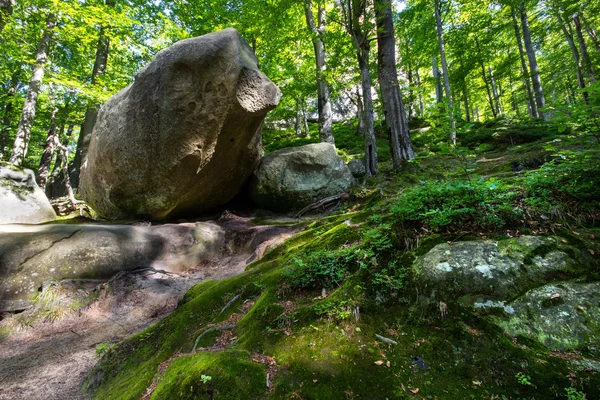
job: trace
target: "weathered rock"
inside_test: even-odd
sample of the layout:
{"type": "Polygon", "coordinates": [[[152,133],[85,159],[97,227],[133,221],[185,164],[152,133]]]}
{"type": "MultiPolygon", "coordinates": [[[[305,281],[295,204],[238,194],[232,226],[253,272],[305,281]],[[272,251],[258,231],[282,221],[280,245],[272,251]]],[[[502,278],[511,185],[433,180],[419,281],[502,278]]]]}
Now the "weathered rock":
{"type": "Polygon", "coordinates": [[[200,212],[225,203],[232,199],[251,175],[261,158],[261,126],[266,113],[278,104],[281,92],[258,68],[253,51],[233,28],[195,38],[183,40],[158,53],[152,62],[138,73],[133,84],[113,96],[101,110],[92,135],[88,156],[81,170],[80,194],[102,216],[113,219],[135,217],[156,220],[178,214],[200,212]]]}
{"type": "Polygon", "coordinates": [[[494,316],[490,318],[512,336],[523,336],[539,342],[552,349],[564,351],[581,350],[585,349],[600,356],[600,284],[581,284],[570,282],[563,282],[556,284],[551,284],[529,291],[521,297],[503,307],[504,316],[494,316]]]}
{"type": "Polygon", "coordinates": [[[591,260],[585,251],[569,245],[557,237],[524,236],[516,238],[494,241],[489,240],[456,242],[452,244],[443,243],[436,246],[424,255],[417,258],[413,266],[419,280],[423,285],[423,291],[435,291],[442,300],[464,296],[474,299],[479,297],[488,300],[510,300],[530,289],[538,287],[550,281],[575,278],[580,273],[590,266],[591,260]]]}
{"type": "Polygon", "coordinates": [[[276,211],[298,210],[318,200],[343,193],[357,183],[342,159],[338,157],[334,145],[327,143],[320,143],[278,150],[264,157],[251,180],[250,189],[251,197],[259,206],[276,211]]]}
{"type": "MultiPolygon", "coordinates": [[[[8,225],[0,227],[0,311],[23,308],[44,282],[66,279],[106,279],[121,271],[148,268],[177,273],[186,271],[211,260],[219,260],[218,268],[226,269],[226,258],[241,257],[238,263],[242,268],[265,251],[265,243],[277,235],[294,231],[294,227],[249,225],[244,219],[220,222],[202,222],[153,226],[109,225],[52,225],[38,226],[8,225]]],[[[230,271],[231,275],[242,271],[230,271]]]]}
{"type": "Polygon", "coordinates": [[[0,164],[0,224],[12,224],[16,223],[35,224],[56,220],[56,215],[49,201],[41,189],[37,186],[33,172],[27,169],[22,170],[7,164],[0,164]]]}
{"type": "Polygon", "coordinates": [[[352,160],[348,163],[348,167],[350,171],[355,178],[361,178],[365,176],[367,172],[366,170],[365,161],[364,159],[355,159],[353,160],[352,160]]]}

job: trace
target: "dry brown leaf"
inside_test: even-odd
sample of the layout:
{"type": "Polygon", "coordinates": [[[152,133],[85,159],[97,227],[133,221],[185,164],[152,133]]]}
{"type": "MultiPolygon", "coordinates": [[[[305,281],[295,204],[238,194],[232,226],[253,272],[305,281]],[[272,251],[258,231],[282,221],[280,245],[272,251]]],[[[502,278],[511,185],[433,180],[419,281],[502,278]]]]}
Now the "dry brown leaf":
{"type": "Polygon", "coordinates": [[[416,389],[412,389],[409,391],[413,394],[417,394],[418,393],[420,389],[418,388],[414,388],[416,389]]]}
{"type": "Polygon", "coordinates": [[[379,366],[380,366],[384,364],[384,361],[380,360],[379,360],[374,363],[379,366]]]}

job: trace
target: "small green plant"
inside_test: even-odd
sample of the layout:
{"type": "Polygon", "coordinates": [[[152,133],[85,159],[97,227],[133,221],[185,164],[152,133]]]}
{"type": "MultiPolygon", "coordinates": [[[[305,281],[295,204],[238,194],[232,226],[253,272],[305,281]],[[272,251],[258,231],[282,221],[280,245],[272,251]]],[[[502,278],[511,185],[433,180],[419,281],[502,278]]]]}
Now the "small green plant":
{"type": "Polygon", "coordinates": [[[96,357],[101,357],[105,354],[112,350],[112,349],[114,346],[113,344],[107,343],[101,343],[96,346],[95,353],[96,357]]]}
{"type": "Polygon", "coordinates": [[[570,400],[585,400],[587,396],[583,393],[576,390],[575,388],[569,387],[570,388],[565,388],[565,391],[567,395],[567,399],[570,400]]]}
{"type": "Polygon", "coordinates": [[[212,377],[210,376],[205,375],[201,375],[201,379],[202,383],[206,384],[212,380],[212,377]]]}
{"type": "Polygon", "coordinates": [[[527,386],[532,386],[531,377],[521,372],[520,372],[515,375],[519,384],[527,386]]]}

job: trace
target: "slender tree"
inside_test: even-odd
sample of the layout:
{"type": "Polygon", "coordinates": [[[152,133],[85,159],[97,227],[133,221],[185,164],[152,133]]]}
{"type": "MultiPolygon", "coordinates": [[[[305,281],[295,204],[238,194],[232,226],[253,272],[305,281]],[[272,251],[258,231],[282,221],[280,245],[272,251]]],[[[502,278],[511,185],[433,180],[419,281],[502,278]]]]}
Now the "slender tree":
{"type": "Polygon", "coordinates": [[[493,96],[494,98],[494,104],[497,116],[502,116],[503,113],[502,110],[500,102],[500,98],[498,89],[494,76],[493,70],[491,66],[488,67],[489,71],[490,81],[491,83],[493,96]]]}
{"type": "Polygon", "coordinates": [[[314,48],[316,64],[316,73],[318,93],[319,131],[321,142],[334,143],[334,137],[332,131],[332,110],[330,98],[330,91],[326,76],[326,55],[324,43],[325,39],[326,21],[326,11],[322,0],[318,1],[317,21],[316,25],[314,20],[313,11],[312,0],[305,0],[305,15],[307,24],[312,36],[312,40],[314,48]]]}
{"type": "Polygon", "coordinates": [[[374,114],[371,90],[372,87],[369,66],[370,46],[370,42],[367,36],[367,31],[364,25],[368,22],[367,9],[367,2],[364,0],[342,0],[341,4],[346,27],[354,42],[360,73],[362,90],[363,108],[361,115],[364,138],[365,138],[365,152],[367,177],[375,176],[378,172],[378,162],[375,133],[374,132],[374,114]]]}
{"type": "Polygon", "coordinates": [[[451,122],[451,137],[450,137],[452,144],[456,145],[456,123],[454,117],[454,113],[452,95],[450,84],[448,64],[447,65],[445,46],[443,38],[443,29],[440,8],[440,0],[435,0],[434,5],[439,49],[442,65],[442,69],[444,77],[444,84],[451,122]]]}
{"type": "Polygon", "coordinates": [[[578,40],[581,54],[582,66],[591,84],[595,83],[596,79],[591,58],[590,58],[585,39],[583,35],[581,22],[578,13],[573,18],[574,25],[578,40]]]}
{"type": "MultiPolygon", "coordinates": [[[[81,165],[87,156],[92,132],[96,122],[100,106],[100,104],[92,104],[87,107],[81,128],[74,160],[72,165],[69,170],[72,188],[78,188],[81,165]]],[[[97,46],[95,60],[92,71],[91,82],[92,86],[96,84],[99,77],[105,74],[109,55],[110,39],[106,34],[105,27],[101,27],[97,46]]],[[[117,0],[106,0],[105,5],[110,8],[114,8],[117,0]]]]}
{"type": "Polygon", "coordinates": [[[443,100],[443,89],[441,81],[436,57],[434,56],[432,59],[432,75],[434,80],[436,95],[436,102],[440,104],[443,100]]]}
{"type": "Polygon", "coordinates": [[[56,16],[50,12],[46,19],[46,24],[39,46],[33,71],[23,109],[21,119],[19,123],[15,140],[11,156],[9,162],[16,165],[22,164],[27,153],[31,130],[35,116],[38,97],[45,72],[45,66],[52,36],[56,23],[56,16]]]}
{"type": "Polygon", "coordinates": [[[392,151],[393,165],[396,170],[400,170],[407,161],[414,159],[414,153],[410,136],[407,117],[397,77],[393,18],[391,0],[375,0],[375,6],[377,26],[378,61],[378,76],[384,110],[385,120],[392,151]]]}
{"type": "Polygon", "coordinates": [[[543,90],[536,57],[532,42],[527,13],[524,2],[521,2],[520,7],[521,26],[522,26],[524,44],[525,50],[528,57],[530,70],[530,75],[532,82],[535,98],[537,109],[537,114],[538,118],[544,118],[544,114],[542,110],[545,106],[545,98],[543,90]]]}
{"type": "MultiPolygon", "coordinates": [[[[572,55],[574,60],[578,85],[579,89],[583,89],[586,87],[584,77],[583,78],[581,59],[579,52],[575,44],[571,27],[568,24],[561,15],[561,10],[556,7],[554,11],[560,27],[571,50],[572,55]]],[[[588,103],[588,93],[582,90],[582,95],[583,99],[586,104],[588,103]]]]}
{"type": "Polygon", "coordinates": [[[39,186],[43,189],[45,188],[48,178],[50,167],[54,153],[55,147],[59,143],[56,117],[58,110],[57,106],[51,92],[50,96],[51,100],[51,108],[52,108],[50,120],[50,126],[47,133],[47,136],[43,152],[40,160],[40,164],[36,175],[36,179],[39,186]]]}
{"type": "Polygon", "coordinates": [[[13,73],[5,102],[5,108],[4,115],[0,129],[0,160],[2,160],[4,156],[8,142],[10,127],[12,119],[12,114],[14,106],[14,99],[18,89],[19,83],[18,75],[19,76],[20,69],[19,69],[13,73]]]}
{"type": "Polygon", "coordinates": [[[520,28],[516,17],[516,13],[513,6],[511,8],[511,12],[515,34],[518,46],[520,58],[522,73],[522,78],[525,84],[528,102],[528,109],[529,113],[532,118],[536,118],[538,114],[537,111],[537,106],[533,94],[531,86],[531,81],[525,57],[525,53],[523,49],[523,45],[521,37],[520,28]]]}

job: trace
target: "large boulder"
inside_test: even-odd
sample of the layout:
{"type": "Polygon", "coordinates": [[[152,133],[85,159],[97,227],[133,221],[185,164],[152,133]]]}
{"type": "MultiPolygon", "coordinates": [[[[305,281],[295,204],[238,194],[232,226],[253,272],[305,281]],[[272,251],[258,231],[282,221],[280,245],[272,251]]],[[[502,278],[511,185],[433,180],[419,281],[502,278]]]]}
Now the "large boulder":
{"type": "Polygon", "coordinates": [[[0,224],[13,224],[17,223],[30,224],[37,224],[56,220],[56,215],[48,199],[36,183],[34,175],[32,171],[27,169],[20,169],[8,164],[0,164],[0,224]]]}
{"type": "Polygon", "coordinates": [[[258,69],[256,58],[252,50],[234,28],[195,38],[183,40],[158,53],[152,62],[136,75],[134,83],[113,96],[100,111],[92,136],[87,159],[82,166],[79,190],[82,196],[101,216],[112,219],[136,217],[158,220],[177,214],[196,213],[224,204],[233,198],[251,175],[261,158],[261,127],[266,113],[277,105],[281,95],[279,89],[258,69]]]}
{"type": "Polygon", "coordinates": [[[335,146],[328,143],[319,143],[278,150],[264,157],[251,180],[250,189],[251,197],[260,206],[275,211],[283,211],[298,210],[318,200],[344,193],[353,186],[356,182],[352,174],[342,159],[338,157],[335,146]]]}

